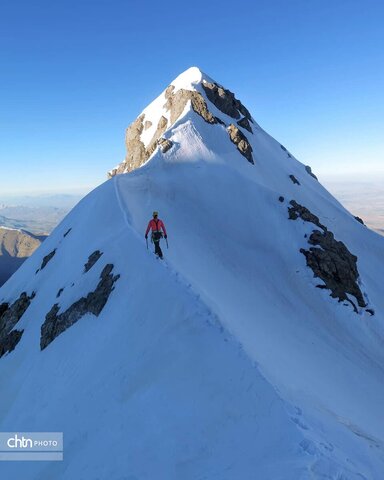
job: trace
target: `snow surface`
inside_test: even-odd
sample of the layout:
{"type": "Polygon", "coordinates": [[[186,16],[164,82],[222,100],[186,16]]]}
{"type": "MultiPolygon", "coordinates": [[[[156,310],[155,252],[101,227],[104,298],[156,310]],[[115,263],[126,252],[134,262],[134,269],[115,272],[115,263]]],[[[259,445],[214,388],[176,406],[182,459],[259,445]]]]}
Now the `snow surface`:
{"type": "MultiPolygon", "coordinates": [[[[15,351],[0,359],[0,431],[64,431],[64,462],[3,462],[0,466],[1,478],[45,479],[194,480],[282,479],[382,480],[384,469],[384,351],[383,238],[360,224],[292,157],[258,126],[245,133],[252,145],[255,165],[251,165],[234,147],[223,125],[209,125],[189,108],[165,134],[175,145],[164,154],[158,149],[142,168],[105,182],[77,205],[36,252],[0,290],[0,301],[13,301],[23,290],[37,295],[15,329],[26,329],[15,351]],[[308,246],[305,236],[315,228],[312,224],[288,219],[287,205],[291,198],[308,207],[358,258],[360,285],[374,316],[359,308],[358,314],[320,288],[299,249],[308,246]],[[53,304],[58,302],[62,311],[95,288],[105,263],[114,263],[114,272],[121,276],[99,318],[88,314],[39,352],[40,328],[53,304]],[[168,230],[169,250],[163,245],[166,260],[162,263],[146,250],[144,232],[152,210],[158,210],[168,230]],[[88,273],[83,273],[84,264],[95,249],[104,253],[88,273]],[[45,256],[56,247],[56,254],[42,272],[35,274],[45,256]],[[288,175],[293,174],[302,185],[294,185],[288,175]],[[55,298],[59,289],[65,287],[61,297],[55,298]]],[[[193,67],[172,82],[178,88],[195,88],[204,94],[200,81],[210,78],[193,67]]],[[[143,112],[155,125],[163,112],[163,94],[143,112]]],[[[229,119],[206,100],[211,112],[228,123],[229,119]]]]}

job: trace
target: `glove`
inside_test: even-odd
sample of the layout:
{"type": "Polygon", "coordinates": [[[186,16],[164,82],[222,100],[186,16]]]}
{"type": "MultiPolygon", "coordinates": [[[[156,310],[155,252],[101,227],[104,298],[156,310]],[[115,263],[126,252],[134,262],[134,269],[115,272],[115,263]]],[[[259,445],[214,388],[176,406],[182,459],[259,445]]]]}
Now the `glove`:
{"type": "Polygon", "coordinates": [[[164,238],[167,239],[167,235],[164,235],[164,238]]]}
{"type": "Polygon", "coordinates": [[[145,239],[149,238],[148,237],[147,233],[146,235],[145,233],[145,239]]]}

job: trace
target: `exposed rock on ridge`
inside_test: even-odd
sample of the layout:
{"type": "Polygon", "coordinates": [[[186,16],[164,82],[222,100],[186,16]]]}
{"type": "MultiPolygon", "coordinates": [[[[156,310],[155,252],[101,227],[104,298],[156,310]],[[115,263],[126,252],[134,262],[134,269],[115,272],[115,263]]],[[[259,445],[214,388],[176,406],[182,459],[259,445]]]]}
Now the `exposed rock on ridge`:
{"type": "MultiPolygon", "coordinates": [[[[124,161],[108,173],[109,179],[117,174],[127,173],[143,165],[151,156],[159,145],[163,154],[173,146],[170,140],[164,141],[163,133],[179,119],[189,101],[193,111],[211,125],[218,124],[224,125],[227,129],[230,139],[236,146],[240,152],[250,163],[254,163],[252,153],[252,148],[249,141],[240,128],[253,133],[251,125],[253,121],[249,112],[233,93],[214,82],[203,80],[200,85],[206,95],[207,101],[202,91],[186,88],[177,88],[172,84],[168,86],[163,95],[165,102],[162,107],[165,113],[157,120],[158,124],[150,140],[147,135],[141,136],[144,132],[153,126],[153,119],[146,119],[147,111],[142,114],[127,128],[126,137],[127,154],[124,161]],[[210,102],[219,110],[237,121],[228,126],[223,120],[215,116],[209,109],[210,102]]],[[[159,103],[156,107],[158,112],[161,107],[159,103]]],[[[157,101],[161,101],[161,96],[157,101]]]]}
{"type": "Polygon", "coordinates": [[[252,153],[252,148],[250,144],[244,134],[234,125],[230,124],[228,128],[228,132],[231,140],[236,146],[239,151],[250,163],[254,164],[252,153]]]}
{"type": "Polygon", "coordinates": [[[165,153],[173,146],[173,142],[168,139],[162,138],[161,137],[158,141],[158,143],[163,153],[165,153]]]}
{"type": "Polygon", "coordinates": [[[6,353],[12,351],[20,340],[24,330],[13,330],[13,329],[26,311],[35,295],[33,292],[29,297],[26,292],[22,292],[17,300],[11,305],[4,303],[0,305],[0,358],[6,353]]]}
{"type": "Polygon", "coordinates": [[[250,132],[251,133],[253,133],[253,131],[250,124],[249,120],[245,117],[242,118],[242,119],[237,122],[237,123],[240,127],[244,128],[250,132]]]}
{"type": "Polygon", "coordinates": [[[294,184],[300,185],[300,183],[293,174],[290,174],[289,177],[294,184]]]}
{"type": "Polygon", "coordinates": [[[101,253],[99,250],[95,250],[88,258],[88,259],[87,263],[84,266],[84,273],[88,272],[94,265],[99,259],[102,255],[102,251],[101,253]]]}
{"type": "Polygon", "coordinates": [[[311,175],[314,179],[318,180],[317,176],[313,173],[311,168],[308,164],[307,166],[306,164],[305,169],[309,175],[311,175]]]}
{"type": "Polygon", "coordinates": [[[168,112],[170,110],[170,123],[174,124],[183,112],[186,105],[189,100],[191,101],[191,105],[194,111],[198,114],[208,123],[213,124],[218,123],[218,119],[209,111],[206,103],[203,97],[199,92],[185,89],[180,89],[174,92],[175,88],[172,84],[166,89],[165,96],[167,100],[164,106],[168,112]]]}
{"type": "Polygon", "coordinates": [[[59,335],[69,328],[87,313],[91,313],[96,316],[100,314],[104,307],[111,293],[114,288],[114,284],[121,275],[112,275],[113,264],[107,264],[100,275],[100,280],[95,290],[91,292],[85,297],[83,297],[71,305],[65,312],[58,314],[60,308],[58,304],[54,304],[50,311],[49,311],[41,328],[41,332],[40,347],[42,351],[45,348],[59,335]]]}
{"type": "MultiPolygon", "coordinates": [[[[114,169],[108,174],[109,178],[117,174],[129,172],[143,165],[155,151],[157,146],[161,144],[163,153],[170,149],[170,143],[164,144],[162,137],[168,126],[168,120],[162,115],[159,121],[156,130],[147,148],[141,140],[141,135],[144,130],[150,128],[153,122],[146,120],[144,124],[145,114],[141,114],[127,129],[126,134],[126,140],[127,154],[124,162],[114,169]]],[[[166,102],[164,105],[165,110],[170,113],[170,124],[173,125],[181,115],[188,101],[191,101],[191,105],[194,111],[204,119],[209,124],[224,123],[212,114],[208,109],[207,105],[203,97],[199,92],[185,89],[178,89],[175,93],[175,87],[171,84],[165,91],[166,102]]]]}
{"type": "Polygon", "coordinates": [[[240,119],[241,113],[247,120],[252,122],[251,116],[249,112],[240,101],[236,99],[234,94],[230,91],[215,83],[203,80],[202,86],[208,98],[220,111],[229,116],[236,119],[240,119]]]}
{"type": "Polygon", "coordinates": [[[348,301],[353,307],[355,312],[358,311],[356,305],[347,295],[351,295],[355,297],[359,306],[363,308],[367,306],[364,300],[363,295],[358,284],[359,274],[357,268],[357,257],[350,252],[344,243],[335,239],[334,234],[321,224],[318,217],[310,212],[307,208],[299,204],[292,199],[288,208],[289,214],[289,219],[295,220],[299,218],[307,222],[311,222],[322,230],[313,230],[308,240],[308,244],[320,247],[321,248],[310,247],[309,250],[300,249],[300,252],[304,254],[306,258],[307,266],[311,268],[315,277],[319,277],[323,281],[325,285],[318,285],[319,288],[325,288],[330,290],[332,298],[337,298],[341,301],[348,301]]]}

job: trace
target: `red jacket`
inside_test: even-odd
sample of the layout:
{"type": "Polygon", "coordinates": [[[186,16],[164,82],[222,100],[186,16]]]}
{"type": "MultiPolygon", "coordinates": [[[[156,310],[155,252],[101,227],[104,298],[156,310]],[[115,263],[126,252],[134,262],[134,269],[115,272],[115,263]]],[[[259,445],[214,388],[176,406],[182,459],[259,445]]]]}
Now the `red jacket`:
{"type": "Polygon", "coordinates": [[[165,236],[166,235],[167,235],[165,227],[163,221],[160,219],[154,220],[156,219],[151,219],[148,224],[147,229],[145,235],[147,235],[150,229],[152,229],[152,233],[157,232],[161,232],[161,228],[163,231],[165,236]]]}

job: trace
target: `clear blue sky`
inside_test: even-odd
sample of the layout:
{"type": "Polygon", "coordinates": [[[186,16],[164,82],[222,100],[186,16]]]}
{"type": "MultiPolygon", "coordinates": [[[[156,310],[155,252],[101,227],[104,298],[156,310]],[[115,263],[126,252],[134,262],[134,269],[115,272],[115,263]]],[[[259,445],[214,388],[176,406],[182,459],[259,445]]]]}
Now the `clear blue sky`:
{"type": "Polygon", "coordinates": [[[315,172],[325,175],[334,172],[365,174],[384,173],[384,3],[380,0],[325,0],[181,1],[79,0],[51,1],[2,0],[0,14],[0,192],[64,191],[95,186],[105,180],[105,172],[123,159],[125,154],[124,133],[126,127],[150,101],[162,91],[172,79],[194,64],[236,93],[248,107],[261,126],[293,152],[304,163],[312,165],[315,172]]]}

